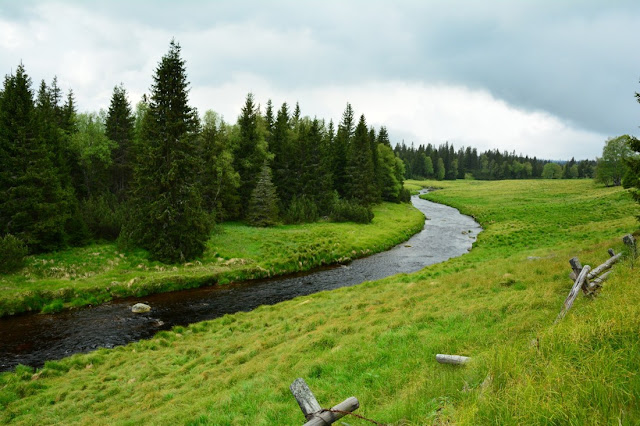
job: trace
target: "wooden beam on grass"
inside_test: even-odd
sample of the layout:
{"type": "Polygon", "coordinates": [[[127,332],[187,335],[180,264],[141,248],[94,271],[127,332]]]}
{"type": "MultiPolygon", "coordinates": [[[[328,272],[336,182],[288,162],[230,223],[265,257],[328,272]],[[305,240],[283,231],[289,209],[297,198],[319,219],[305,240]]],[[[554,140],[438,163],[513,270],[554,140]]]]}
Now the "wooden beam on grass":
{"type": "Polygon", "coordinates": [[[616,263],[622,257],[622,253],[621,253],[609,258],[607,261],[595,268],[587,275],[587,279],[590,280],[595,278],[603,272],[608,269],[612,267],[612,265],[616,263]]]}
{"type": "Polygon", "coordinates": [[[446,364],[461,365],[465,364],[470,361],[471,358],[464,356],[457,355],[437,354],[436,357],[436,361],[442,364],[446,364]]]}

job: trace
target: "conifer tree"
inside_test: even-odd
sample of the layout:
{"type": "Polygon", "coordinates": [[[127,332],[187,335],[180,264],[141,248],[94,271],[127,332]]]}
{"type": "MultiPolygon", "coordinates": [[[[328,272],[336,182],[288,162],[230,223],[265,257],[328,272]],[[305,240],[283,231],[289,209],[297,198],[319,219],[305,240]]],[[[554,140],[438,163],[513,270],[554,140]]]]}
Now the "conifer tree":
{"type": "Polygon", "coordinates": [[[239,176],[233,167],[233,154],[228,135],[227,126],[219,115],[210,110],[205,112],[203,120],[203,126],[201,135],[202,143],[202,157],[204,161],[203,186],[203,200],[206,210],[214,215],[216,219],[221,221],[237,214],[239,199],[238,194],[239,176]]]}
{"type": "Polygon", "coordinates": [[[116,146],[111,153],[112,166],[111,167],[111,191],[121,202],[126,197],[133,173],[133,168],[132,149],[134,133],[134,118],[130,104],[124,86],[121,84],[114,87],[110,105],[107,115],[105,125],[105,129],[106,137],[115,142],[116,146]]]}
{"type": "Polygon", "coordinates": [[[256,182],[256,187],[253,189],[249,203],[247,219],[251,225],[265,227],[277,224],[279,211],[278,206],[278,201],[276,191],[271,178],[271,170],[266,160],[265,160],[262,166],[256,182]]]}
{"type": "Polygon", "coordinates": [[[31,89],[31,81],[22,64],[17,67],[16,75],[6,76],[0,100],[0,206],[0,235],[12,234],[27,244],[31,252],[51,251],[63,247],[65,243],[64,225],[69,216],[68,200],[60,182],[60,176],[52,160],[53,152],[47,144],[47,138],[50,134],[48,117],[37,115],[31,89]]]}
{"type": "Polygon", "coordinates": [[[347,157],[353,136],[355,127],[354,120],[354,113],[351,106],[348,102],[338,127],[337,134],[333,145],[332,162],[332,171],[334,187],[341,196],[345,196],[347,192],[346,186],[347,184],[347,157]]]}
{"type": "Polygon", "coordinates": [[[378,188],[376,184],[368,129],[364,115],[361,115],[348,151],[346,198],[354,200],[365,205],[370,205],[376,201],[378,188]]]}
{"type": "Polygon", "coordinates": [[[273,177],[273,181],[283,211],[295,195],[294,183],[297,179],[293,171],[293,162],[296,160],[292,154],[293,146],[293,133],[290,124],[290,117],[287,103],[285,102],[278,111],[270,144],[270,151],[273,155],[272,167],[273,177]]]}
{"type": "Polygon", "coordinates": [[[196,111],[188,104],[188,84],[184,60],[180,57],[180,45],[172,40],[167,54],[163,56],[155,72],[148,109],[143,118],[140,153],[134,172],[132,207],[131,236],[136,243],[150,251],[152,257],[164,262],[186,261],[202,254],[210,232],[210,220],[202,205],[201,190],[198,177],[202,172],[203,166],[198,145],[199,122],[196,111]]]}
{"type": "Polygon", "coordinates": [[[249,93],[238,120],[239,133],[235,148],[234,157],[234,169],[239,173],[240,179],[239,193],[241,202],[240,207],[240,215],[245,217],[247,209],[247,203],[256,184],[258,175],[264,162],[268,155],[268,150],[263,128],[261,128],[260,123],[261,118],[257,106],[254,102],[253,94],[249,93]]]}

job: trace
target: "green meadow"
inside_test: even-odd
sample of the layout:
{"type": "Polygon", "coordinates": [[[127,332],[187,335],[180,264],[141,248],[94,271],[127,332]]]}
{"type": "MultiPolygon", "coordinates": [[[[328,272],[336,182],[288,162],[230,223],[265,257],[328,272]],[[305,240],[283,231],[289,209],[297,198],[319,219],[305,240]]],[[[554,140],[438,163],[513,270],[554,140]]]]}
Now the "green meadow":
{"type": "MultiPolygon", "coordinates": [[[[557,325],[553,323],[571,286],[569,259],[577,255],[584,264],[596,266],[608,258],[607,249],[625,250],[620,237],[637,229],[638,206],[624,189],[600,187],[589,180],[539,180],[531,181],[505,181],[407,182],[414,189],[424,186],[443,188],[424,196],[474,216],[484,229],[470,253],[412,274],[400,274],[382,280],[313,295],[159,333],[155,338],[110,350],[105,349],[52,362],[37,370],[21,366],[13,372],[0,375],[0,422],[12,424],[81,424],[296,425],[305,421],[288,388],[292,381],[303,376],[322,405],[328,407],[355,395],[362,406],[357,413],[382,423],[398,425],[449,424],[477,425],[492,424],[613,424],[632,425],[640,422],[640,279],[629,255],[614,267],[612,275],[595,298],[579,297],[566,317],[557,325]],[[436,353],[467,355],[473,359],[463,367],[435,363],[436,353]]],[[[226,261],[247,257],[227,246],[226,261]]],[[[343,420],[351,425],[370,424],[350,416],[343,420]]],[[[250,250],[257,258],[263,249],[257,241],[250,250]]],[[[391,215],[409,215],[395,210],[391,215]]]]}
{"type": "Polygon", "coordinates": [[[15,274],[0,275],[0,316],[27,311],[51,312],[71,307],[102,303],[113,298],[131,296],[144,296],[149,294],[272,276],[308,270],[323,265],[339,263],[385,250],[405,240],[423,228],[424,216],[409,204],[382,203],[374,208],[375,217],[371,224],[337,223],[322,222],[298,225],[283,225],[267,228],[256,228],[237,223],[226,223],[219,225],[210,240],[202,258],[186,264],[168,265],[148,260],[148,254],[142,250],[121,251],[114,243],[105,243],[48,254],[28,257],[25,268],[15,274]]]}

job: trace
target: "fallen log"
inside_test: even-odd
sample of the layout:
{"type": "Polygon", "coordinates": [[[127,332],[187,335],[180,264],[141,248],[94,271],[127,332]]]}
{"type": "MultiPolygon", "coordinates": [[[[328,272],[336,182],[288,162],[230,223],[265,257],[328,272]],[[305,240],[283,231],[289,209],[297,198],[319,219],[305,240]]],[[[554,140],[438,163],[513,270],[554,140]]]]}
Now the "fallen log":
{"type": "Polygon", "coordinates": [[[471,358],[464,356],[456,355],[436,354],[436,361],[442,364],[449,364],[460,365],[465,364],[470,361],[471,358]]]}
{"type": "Polygon", "coordinates": [[[596,278],[590,282],[589,287],[589,291],[590,293],[601,287],[603,282],[608,278],[611,272],[612,271],[608,271],[603,274],[599,277],[596,278]]]}
{"type": "Polygon", "coordinates": [[[587,278],[587,276],[591,270],[591,268],[589,265],[585,265],[580,273],[567,297],[564,302],[563,307],[555,321],[556,323],[560,321],[566,314],[572,306],[576,298],[579,291],[587,278]]]}
{"type": "Polygon", "coordinates": [[[590,280],[595,278],[603,272],[608,269],[614,264],[622,257],[622,253],[620,253],[612,257],[605,262],[594,269],[588,274],[587,279],[590,280]]]}

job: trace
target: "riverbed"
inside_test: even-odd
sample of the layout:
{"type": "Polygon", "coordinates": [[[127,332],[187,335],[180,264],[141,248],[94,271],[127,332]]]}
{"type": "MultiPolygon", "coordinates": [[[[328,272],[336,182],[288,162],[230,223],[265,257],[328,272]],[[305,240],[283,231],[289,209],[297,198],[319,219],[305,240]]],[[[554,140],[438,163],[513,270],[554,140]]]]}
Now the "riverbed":
{"type": "Polygon", "coordinates": [[[270,305],[297,297],[379,279],[400,273],[410,273],[464,254],[470,250],[481,228],[472,218],[461,214],[454,208],[434,203],[414,196],[411,203],[427,217],[423,230],[407,241],[387,251],[354,261],[347,265],[337,265],[300,274],[264,280],[258,280],[226,285],[218,285],[135,298],[120,299],[98,306],[66,311],[54,314],[31,314],[0,319],[0,371],[7,371],[19,364],[40,367],[45,361],[58,359],[80,352],[88,352],[102,347],[110,348],[153,336],[158,331],[206,320],[241,311],[250,311],[261,305],[270,305]],[[153,310],[144,314],[132,314],[131,306],[139,302],[149,304],[153,310]]]}

